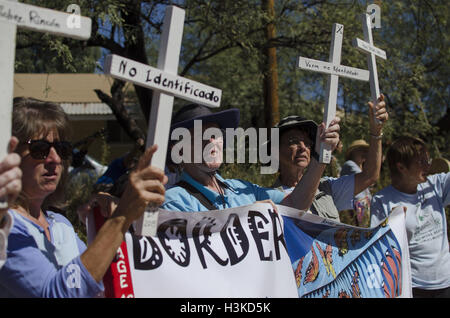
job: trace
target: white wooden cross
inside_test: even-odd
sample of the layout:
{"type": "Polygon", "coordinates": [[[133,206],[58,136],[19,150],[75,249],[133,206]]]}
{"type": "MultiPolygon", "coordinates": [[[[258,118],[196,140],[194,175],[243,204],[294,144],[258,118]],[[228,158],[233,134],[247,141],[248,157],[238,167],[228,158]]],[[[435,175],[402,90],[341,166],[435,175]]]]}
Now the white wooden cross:
{"type": "MultiPolygon", "coordinates": [[[[86,17],[80,17],[78,11],[76,14],[57,11],[26,4],[19,3],[15,0],[8,1],[4,0],[0,0],[0,104],[0,161],[7,155],[7,147],[11,134],[11,122],[14,80],[15,42],[16,32],[16,28],[19,27],[39,32],[47,32],[52,34],[84,40],[89,39],[91,32],[91,19],[86,17]]],[[[0,205],[3,203],[0,198],[0,205]]]]}
{"type": "MultiPolygon", "coordinates": [[[[340,76],[363,81],[369,81],[369,71],[341,65],[340,66],[344,26],[340,24],[333,24],[332,37],[329,62],[325,62],[301,57],[298,58],[298,67],[305,70],[313,71],[328,74],[327,91],[325,103],[324,116],[323,121],[327,128],[336,115],[336,109],[338,90],[338,80],[340,76]]],[[[329,163],[331,160],[331,149],[327,144],[321,143],[319,155],[320,155],[319,162],[324,163],[329,163]]]]}
{"type": "MultiPolygon", "coordinates": [[[[138,85],[152,89],[153,94],[147,139],[147,147],[157,144],[159,149],[153,156],[151,163],[154,166],[164,170],[166,161],[166,156],[169,139],[170,128],[173,106],[174,96],[210,107],[219,107],[221,100],[221,90],[194,81],[177,75],[184,23],[185,11],[175,6],[168,6],[166,10],[161,38],[157,69],[117,55],[110,55],[106,58],[104,69],[105,73],[122,80],[130,81],[138,85]]],[[[148,207],[142,218],[135,223],[137,235],[150,236],[155,235],[158,215],[157,207],[148,207]]]]}
{"type": "MultiPolygon", "coordinates": [[[[364,37],[365,41],[358,38],[353,39],[353,46],[354,46],[363,52],[368,53],[367,58],[368,64],[368,68],[370,73],[369,82],[370,82],[371,98],[375,106],[380,95],[379,85],[378,78],[376,60],[376,56],[386,60],[386,52],[378,48],[373,45],[372,29],[371,25],[371,16],[367,14],[362,14],[362,21],[364,37]]],[[[374,108],[374,112],[376,111],[374,108]]]]}

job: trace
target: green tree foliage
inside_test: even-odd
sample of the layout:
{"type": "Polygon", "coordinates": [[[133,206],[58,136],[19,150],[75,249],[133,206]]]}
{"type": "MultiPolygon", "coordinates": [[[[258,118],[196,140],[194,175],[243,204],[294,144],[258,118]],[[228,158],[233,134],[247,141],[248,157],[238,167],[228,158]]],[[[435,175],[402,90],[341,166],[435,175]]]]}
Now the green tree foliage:
{"type": "MultiPolygon", "coordinates": [[[[366,56],[351,46],[354,37],[363,37],[360,16],[371,1],[323,1],[319,0],[301,1],[275,1],[277,38],[267,44],[263,29],[270,20],[262,9],[260,0],[209,0],[161,1],[118,0],[96,1],[91,0],[37,1],[26,2],[64,11],[69,3],[79,3],[83,15],[93,18],[93,32],[90,40],[83,42],[49,36],[42,36],[32,32],[18,32],[17,71],[23,72],[86,71],[95,69],[99,48],[105,53],[112,52],[155,65],[164,10],[167,4],[179,5],[187,11],[180,65],[180,74],[223,89],[223,108],[238,107],[242,112],[241,126],[263,126],[263,49],[269,45],[277,47],[279,81],[280,117],[295,113],[321,121],[326,81],[326,76],[297,69],[296,62],[298,55],[328,61],[332,24],[336,22],[345,25],[342,64],[366,69],[366,56]]],[[[375,44],[387,52],[388,61],[377,59],[381,90],[387,98],[391,120],[385,134],[389,139],[405,133],[420,136],[428,141],[433,154],[450,155],[446,142],[449,132],[438,129],[437,123],[448,111],[448,77],[449,63],[448,24],[449,8],[445,0],[426,1],[425,0],[385,2],[381,4],[381,29],[373,29],[375,44]]],[[[367,137],[367,102],[370,95],[369,84],[341,78],[338,108],[344,112],[342,130],[345,145],[357,137],[367,137]]],[[[149,102],[141,107],[148,108],[149,102]]]]}
{"type": "MultiPolygon", "coordinates": [[[[179,72],[183,76],[221,88],[223,92],[222,108],[238,107],[241,111],[241,127],[264,127],[263,77],[264,47],[277,46],[280,110],[280,117],[296,114],[311,118],[318,122],[322,120],[326,79],[325,75],[299,70],[296,66],[298,55],[320,60],[329,60],[332,23],[339,23],[345,26],[341,64],[367,69],[366,55],[352,47],[351,42],[356,37],[363,38],[360,16],[372,1],[341,0],[328,1],[322,0],[280,0],[275,2],[275,16],[273,22],[261,8],[261,0],[202,0],[168,1],[114,0],[96,1],[92,0],[32,1],[27,2],[64,11],[69,3],[80,4],[82,14],[93,18],[93,32],[90,40],[83,42],[19,32],[16,67],[18,71],[44,72],[93,70],[98,58],[98,47],[102,50],[101,67],[103,55],[110,52],[155,65],[165,7],[169,4],[179,5],[186,10],[186,16],[179,72]],[[270,22],[276,23],[277,36],[268,44],[264,34],[265,26],[270,22]]],[[[407,134],[423,137],[429,146],[433,157],[440,155],[450,159],[449,138],[449,51],[448,30],[449,6],[446,0],[405,0],[381,2],[381,29],[373,29],[374,44],[387,52],[387,61],[377,59],[381,92],[386,96],[390,119],[384,130],[384,150],[398,135],[407,134]]],[[[369,83],[340,78],[338,108],[341,118],[341,134],[345,149],[353,139],[368,139],[368,102],[370,98],[369,83]]],[[[260,178],[256,169],[227,167],[228,171],[237,173],[242,178],[251,180],[260,178]]],[[[141,89],[136,94],[146,117],[149,113],[151,93],[141,89]]],[[[383,166],[382,176],[375,188],[380,188],[389,183],[387,167],[383,166]]],[[[177,99],[175,110],[185,103],[177,99]]],[[[343,154],[337,154],[338,159],[343,162],[343,154]]],[[[260,179],[260,183],[270,183],[270,180],[260,179]]]]}

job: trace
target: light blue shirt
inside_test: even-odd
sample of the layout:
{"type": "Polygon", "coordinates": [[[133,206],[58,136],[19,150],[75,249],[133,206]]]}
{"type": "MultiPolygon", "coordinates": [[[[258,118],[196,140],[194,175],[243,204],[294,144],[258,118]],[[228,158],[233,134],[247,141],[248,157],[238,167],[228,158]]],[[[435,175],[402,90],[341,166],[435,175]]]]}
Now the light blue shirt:
{"type": "Polygon", "coordinates": [[[15,220],[8,239],[7,260],[0,272],[0,297],[40,297],[44,298],[53,297],[94,297],[103,291],[103,285],[95,281],[80,260],[80,256],[86,249],[85,244],[79,239],[70,223],[66,218],[59,214],[47,211],[46,216],[49,226],[51,242],[47,239],[43,228],[12,210],[9,211],[15,220]]]}
{"type": "MultiPolygon", "coordinates": [[[[223,179],[220,175],[216,174],[216,178],[221,182],[226,185],[223,196],[216,192],[209,189],[198,182],[185,172],[183,172],[180,178],[193,186],[206,196],[211,203],[218,209],[225,209],[248,205],[252,204],[257,201],[271,199],[274,203],[278,204],[284,199],[285,195],[283,192],[276,189],[261,187],[252,183],[238,179],[223,179]]],[[[208,209],[204,206],[193,196],[183,188],[179,186],[175,186],[166,191],[165,197],[165,201],[161,208],[166,210],[187,212],[208,211],[208,209]]]]}
{"type": "Polygon", "coordinates": [[[427,177],[427,181],[418,185],[416,194],[409,194],[398,191],[391,185],[383,189],[374,195],[371,205],[371,226],[375,226],[387,217],[396,206],[407,206],[406,217],[406,230],[408,238],[410,259],[411,259],[412,286],[424,289],[438,289],[450,287],[450,257],[445,207],[450,204],[450,172],[432,175],[427,177]]]}

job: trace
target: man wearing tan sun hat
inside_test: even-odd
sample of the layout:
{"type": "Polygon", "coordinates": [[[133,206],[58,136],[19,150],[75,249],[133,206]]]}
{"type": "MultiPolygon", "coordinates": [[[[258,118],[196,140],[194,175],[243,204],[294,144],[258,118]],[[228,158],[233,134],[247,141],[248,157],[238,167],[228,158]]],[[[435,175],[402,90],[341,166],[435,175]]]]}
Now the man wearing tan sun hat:
{"type": "MultiPolygon", "coordinates": [[[[361,172],[366,161],[369,149],[369,145],[366,141],[362,139],[358,139],[353,141],[348,147],[345,154],[345,159],[346,161],[343,165],[341,171],[341,176],[346,175],[357,174],[361,172]]],[[[371,193],[369,188],[367,188],[355,195],[353,202],[354,210],[356,214],[357,220],[359,225],[362,225],[364,216],[369,215],[371,197],[371,193]]]]}
{"type": "Polygon", "coordinates": [[[344,164],[343,168],[344,175],[360,172],[362,170],[364,162],[366,161],[368,149],[369,149],[369,145],[366,141],[362,139],[358,139],[353,141],[346,150],[345,157],[346,162],[344,164]],[[359,172],[358,170],[355,165],[359,168],[359,172]]]}

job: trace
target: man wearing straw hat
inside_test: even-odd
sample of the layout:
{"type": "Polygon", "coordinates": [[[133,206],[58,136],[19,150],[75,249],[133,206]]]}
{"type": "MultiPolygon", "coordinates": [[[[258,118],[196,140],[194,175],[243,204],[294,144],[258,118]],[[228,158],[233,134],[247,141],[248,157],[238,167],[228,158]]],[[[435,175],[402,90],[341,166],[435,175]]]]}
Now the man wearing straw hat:
{"type": "MultiPolygon", "coordinates": [[[[353,141],[349,146],[346,151],[345,157],[346,161],[343,165],[341,172],[341,176],[357,174],[362,172],[366,163],[368,157],[369,145],[366,141],[362,139],[358,139],[353,141]]],[[[367,187],[360,192],[355,195],[353,201],[353,206],[349,210],[354,210],[356,214],[356,220],[359,226],[364,222],[364,217],[369,215],[370,207],[370,203],[372,196],[369,187],[367,187]]],[[[381,166],[381,160],[380,163],[381,166]]]]}

